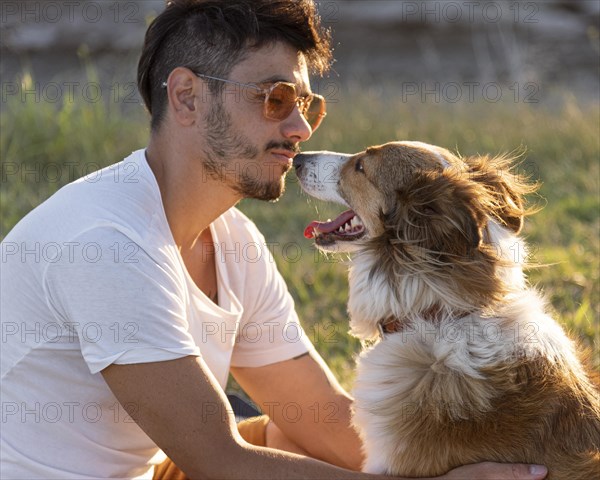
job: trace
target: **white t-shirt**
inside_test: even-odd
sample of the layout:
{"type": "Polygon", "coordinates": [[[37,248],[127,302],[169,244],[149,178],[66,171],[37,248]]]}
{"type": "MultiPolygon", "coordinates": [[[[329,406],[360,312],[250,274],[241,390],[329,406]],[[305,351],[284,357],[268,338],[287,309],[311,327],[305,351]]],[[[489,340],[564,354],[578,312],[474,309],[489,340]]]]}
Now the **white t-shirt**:
{"type": "Polygon", "coordinates": [[[236,209],[230,209],[210,226],[215,245],[219,306],[213,304],[193,282],[176,247],[167,222],[156,180],[146,161],[144,150],[137,151],[121,162],[69,184],[27,215],[2,242],[1,304],[2,347],[1,358],[2,417],[1,432],[1,479],[29,479],[151,478],[152,466],[164,457],[152,440],[134,423],[106,385],[100,371],[111,364],[129,364],[176,359],[188,355],[201,355],[221,386],[225,387],[230,366],[261,366],[295,357],[313,348],[298,322],[293,301],[266,245],[255,225],[236,209]]]}

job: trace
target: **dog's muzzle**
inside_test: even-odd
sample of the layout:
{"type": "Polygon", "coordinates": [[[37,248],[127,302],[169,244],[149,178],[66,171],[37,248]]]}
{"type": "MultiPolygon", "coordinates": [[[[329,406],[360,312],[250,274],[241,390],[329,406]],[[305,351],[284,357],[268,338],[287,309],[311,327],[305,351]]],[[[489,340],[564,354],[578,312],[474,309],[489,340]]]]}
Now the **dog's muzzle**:
{"type": "Polygon", "coordinates": [[[338,203],[347,206],[347,202],[339,195],[338,188],[341,168],[352,155],[330,152],[308,152],[295,155],[293,162],[297,176],[304,191],[310,195],[321,200],[338,203]]]}
{"type": "MultiPolygon", "coordinates": [[[[351,208],[341,193],[341,174],[343,166],[352,156],[351,154],[344,154],[328,152],[310,152],[296,155],[293,162],[297,176],[303,190],[309,195],[324,201],[334,202],[351,208]]],[[[333,220],[311,222],[304,231],[304,236],[310,239],[314,238],[316,245],[323,250],[332,251],[337,251],[341,243],[346,244],[345,251],[351,251],[349,245],[363,237],[366,232],[365,227],[356,213],[351,209],[342,213],[333,220]]]]}

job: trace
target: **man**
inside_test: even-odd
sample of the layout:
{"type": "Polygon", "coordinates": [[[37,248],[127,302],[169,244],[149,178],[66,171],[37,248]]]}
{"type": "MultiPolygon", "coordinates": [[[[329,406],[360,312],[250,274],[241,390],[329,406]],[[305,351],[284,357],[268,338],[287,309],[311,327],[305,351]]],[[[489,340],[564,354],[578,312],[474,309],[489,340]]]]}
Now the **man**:
{"type": "MultiPolygon", "coordinates": [[[[219,478],[260,479],[324,478],[384,478],[360,473],[360,442],[349,422],[351,401],[301,331],[291,298],[255,226],[233,206],[244,197],[274,200],[282,194],[284,177],[301,142],[306,141],[324,116],[324,102],[311,95],[307,69],[323,74],[330,61],[329,43],[320,28],[312,1],[172,1],[148,29],[138,75],[140,90],[153,119],[149,148],[135,152],[120,163],[68,185],[24,218],[3,241],[2,326],[2,478],[149,478],[161,459],[159,448],[170,457],[156,472],[158,478],[219,478]],[[272,419],[261,447],[245,441],[236,427],[223,392],[229,371],[272,419]],[[324,421],[325,409],[333,413],[332,421],[324,421]],[[276,445],[304,456],[267,447],[276,445]],[[290,415],[289,405],[300,411],[290,415]]],[[[544,470],[530,473],[527,466],[484,464],[454,469],[445,478],[544,478],[544,470]]],[[[260,421],[239,428],[251,442],[265,434],[255,434],[260,421]]]]}

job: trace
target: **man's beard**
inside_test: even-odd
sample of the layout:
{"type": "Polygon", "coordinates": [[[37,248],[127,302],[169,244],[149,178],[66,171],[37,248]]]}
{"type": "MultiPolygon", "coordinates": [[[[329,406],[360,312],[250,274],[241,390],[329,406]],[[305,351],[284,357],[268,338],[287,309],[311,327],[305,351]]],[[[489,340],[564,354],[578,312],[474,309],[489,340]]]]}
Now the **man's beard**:
{"type": "MultiPolygon", "coordinates": [[[[206,131],[207,147],[204,151],[205,158],[204,167],[211,177],[218,180],[227,182],[229,186],[244,198],[252,198],[261,200],[272,201],[279,199],[285,190],[285,175],[290,167],[284,167],[275,163],[271,164],[265,163],[260,164],[257,160],[261,152],[250,140],[232,127],[231,116],[226,112],[219,101],[215,101],[212,105],[206,120],[206,131]],[[264,168],[268,168],[269,178],[261,181],[261,173],[264,168]],[[250,162],[242,162],[237,165],[232,164],[232,159],[241,160],[250,160],[250,162]]],[[[297,147],[291,142],[278,143],[270,142],[265,148],[265,152],[272,148],[281,148],[292,151],[298,151],[297,147]]]]}

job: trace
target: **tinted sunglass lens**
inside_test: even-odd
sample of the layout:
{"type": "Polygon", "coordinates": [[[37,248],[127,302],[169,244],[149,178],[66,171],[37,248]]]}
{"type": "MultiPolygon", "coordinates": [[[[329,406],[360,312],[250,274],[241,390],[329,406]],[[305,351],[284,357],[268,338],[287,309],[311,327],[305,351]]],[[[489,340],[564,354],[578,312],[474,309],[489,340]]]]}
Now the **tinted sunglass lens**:
{"type": "Polygon", "coordinates": [[[308,103],[305,110],[304,115],[307,121],[311,127],[313,131],[317,129],[325,115],[325,102],[323,98],[315,95],[308,103]]]}
{"type": "Polygon", "coordinates": [[[291,112],[295,106],[296,96],[295,89],[290,85],[280,83],[273,87],[268,97],[266,104],[266,109],[265,113],[268,118],[279,120],[285,119],[291,112]]]}
{"type": "MultiPolygon", "coordinates": [[[[299,100],[294,85],[285,83],[277,83],[271,89],[267,97],[265,104],[265,117],[276,120],[283,120],[289,116],[299,100]]],[[[325,115],[325,102],[324,98],[318,95],[311,95],[301,102],[301,112],[313,131],[319,126],[325,115]]]]}

